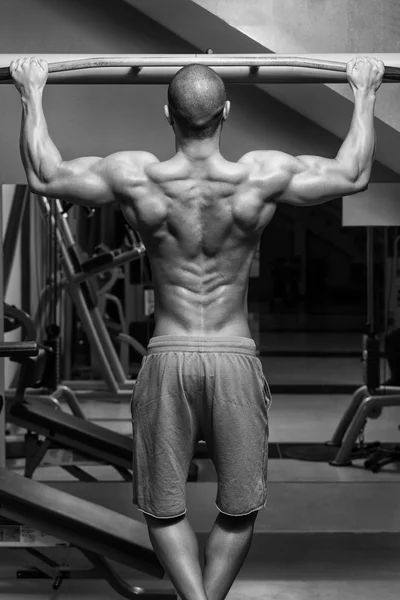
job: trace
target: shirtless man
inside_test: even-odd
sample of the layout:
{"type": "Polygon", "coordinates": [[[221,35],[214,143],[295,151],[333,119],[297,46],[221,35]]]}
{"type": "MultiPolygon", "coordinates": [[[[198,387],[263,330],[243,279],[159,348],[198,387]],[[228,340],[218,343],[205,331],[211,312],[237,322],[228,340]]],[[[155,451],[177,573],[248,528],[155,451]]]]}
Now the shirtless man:
{"type": "Polygon", "coordinates": [[[384,70],[382,62],[364,57],[348,62],[347,74],[355,99],[354,113],[349,132],[335,159],[307,156],[294,157],[277,151],[256,151],[246,154],[235,164],[224,159],[219,150],[222,126],[230,111],[222,79],[210,68],[194,64],[181,69],[169,86],[165,114],[175,134],[176,154],[164,163],[148,152],[120,152],[103,159],[95,157],[64,161],[48,134],[42,107],[42,95],[48,72],[46,62],[33,58],[11,62],[10,70],[22,102],[21,156],[32,192],[95,208],[118,201],[129,224],[141,234],[151,263],[156,302],[156,328],[140,370],[132,400],[134,455],[134,501],[145,514],[153,547],[182,600],[221,600],[225,598],[249,551],[257,512],[267,504],[268,411],[271,397],[247,322],[247,288],[251,263],[260,237],[281,201],[301,207],[318,204],[367,189],[374,153],[374,103],[384,70]],[[205,564],[202,572],[196,537],[186,517],[185,492],[188,469],[198,439],[205,439],[218,474],[217,517],[205,549],[205,564]]]}

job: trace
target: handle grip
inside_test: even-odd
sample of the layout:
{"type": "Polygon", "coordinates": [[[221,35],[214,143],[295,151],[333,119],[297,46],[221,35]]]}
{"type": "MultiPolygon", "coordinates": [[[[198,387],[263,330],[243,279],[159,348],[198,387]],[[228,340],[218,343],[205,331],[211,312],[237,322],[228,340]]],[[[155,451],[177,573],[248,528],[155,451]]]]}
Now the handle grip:
{"type": "Polygon", "coordinates": [[[0,357],[8,357],[16,359],[28,357],[37,356],[38,354],[38,346],[36,342],[28,341],[24,342],[0,342],[0,357]]]}

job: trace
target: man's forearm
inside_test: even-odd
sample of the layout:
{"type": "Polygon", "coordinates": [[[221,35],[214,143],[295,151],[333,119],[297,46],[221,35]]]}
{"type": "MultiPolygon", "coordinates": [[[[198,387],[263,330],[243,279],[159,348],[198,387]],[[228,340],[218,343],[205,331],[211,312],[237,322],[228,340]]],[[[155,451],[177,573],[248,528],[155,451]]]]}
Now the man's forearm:
{"type": "Polygon", "coordinates": [[[368,183],[375,153],[374,105],[375,107],[376,94],[371,91],[365,92],[358,89],[355,93],[355,105],[350,130],[337,155],[336,160],[341,163],[352,181],[362,181],[368,183]]]}
{"type": "Polygon", "coordinates": [[[34,189],[40,188],[53,179],[63,158],[49,136],[47,126],[42,107],[42,92],[36,91],[31,94],[21,96],[22,106],[22,116],[20,140],[20,146],[21,156],[24,166],[29,184],[34,189]]]}

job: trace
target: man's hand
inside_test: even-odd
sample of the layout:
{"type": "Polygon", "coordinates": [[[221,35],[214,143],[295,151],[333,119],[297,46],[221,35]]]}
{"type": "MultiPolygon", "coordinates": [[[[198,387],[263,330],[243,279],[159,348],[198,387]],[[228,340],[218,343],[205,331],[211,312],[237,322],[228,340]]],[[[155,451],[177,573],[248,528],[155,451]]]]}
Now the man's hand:
{"type": "Polygon", "coordinates": [[[383,62],[374,58],[361,57],[359,58],[355,58],[347,63],[347,74],[350,85],[354,93],[358,90],[367,93],[375,93],[380,87],[385,70],[383,62]]]}
{"type": "Polygon", "coordinates": [[[35,57],[18,59],[11,62],[10,67],[10,73],[16,87],[22,96],[28,96],[34,92],[42,92],[46,83],[48,75],[48,65],[46,61],[35,57]]]}

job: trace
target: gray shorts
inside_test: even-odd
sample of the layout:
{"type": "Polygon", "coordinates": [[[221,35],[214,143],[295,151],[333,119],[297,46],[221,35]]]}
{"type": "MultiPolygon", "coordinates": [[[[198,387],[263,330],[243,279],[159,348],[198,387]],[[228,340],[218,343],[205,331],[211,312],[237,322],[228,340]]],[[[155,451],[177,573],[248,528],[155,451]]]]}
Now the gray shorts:
{"type": "Polygon", "coordinates": [[[198,338],[187,336],[160,336],[151,339],[138,375],[131,403],[133,432],[133,501],[142,512],[158,518],[171,518],[186,514],[186,483],[190,465],[198,440],[205,440],[218,476],[217,508],[223,513],[234,516],[246,515],[267,506],[268,412],[271,403],[271,397],[253,339],[238,337],[198,338]]]}

